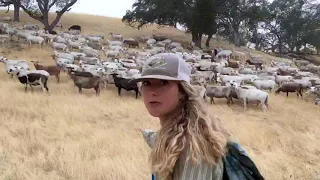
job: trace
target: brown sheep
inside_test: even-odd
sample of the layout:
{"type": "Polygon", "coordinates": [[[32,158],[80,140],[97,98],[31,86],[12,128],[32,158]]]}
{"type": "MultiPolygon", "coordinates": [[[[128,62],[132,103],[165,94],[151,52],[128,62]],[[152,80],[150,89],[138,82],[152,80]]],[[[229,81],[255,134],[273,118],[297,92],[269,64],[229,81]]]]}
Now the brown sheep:
{"type": "Polygon", "coordinates": [[[240,62],[239,61],[233,62],[235,61],[229,61],[231,60],[227,59],[228,65],[228,67],[237,68],[241,67],[240,66],[240,62]]]}
{"type": "Polygon", "coordinates": [[[246,60],[246,63],[250,65],[254,65],[257,71],[258,67],[261,71],[262,69],[262,67],[263,63],[261,62],[257,62],[249,60],[246,60]]]}
{"type": "Polygon", "coordinates": [[[283,83],[275,92],[277,94],[279,94],[281,92],[285,92],[287,93],[287,97],[288,97],[288,93],[291,92],[297,92],[297,97],[299,97],[299,93],[302,99],[302,93],[303,89],[302,84],[293,82],[285,82],[287,83],[283,83]]]}
{"type": "Polygon", "coordinates": [[[88,41],[87,45],[92,48],[96,50],[102,50],[102,44],[99,43],[89,42],[88,41]]]}
{"type": "Polygon", "coordinates": [[[40,66],[39,61],[30,61],[33,62],[34,66],[36,69],[37,70],[43,70],[47,71],[50,75],[50,76],[54,75],[56,77],[58,84],[60,80],[60,74],[61,68],[56,66],[50,65],[52,66],[47,66],[41,65],[40,66]]]}
{"type": "Polygon", "coordinates": [[[152,38],[156,40],[157,41],[162,41],[167,39],[168,38],[162,35],[152,35],[152,38]]]}
{"type": "Polygon", "coordinates": [[[129,45],[129,49],[131,47],[135,48],[135,47],[139,48],[139,42],[134,40],[135,41],[131,40],[124,40],[123,43],[129,45]]]}
{"type": "Polygon", "coordinates": [[[298,72],[294,71],[284,70],[280,68],[277,69],[277,74],[280,75],[286,76],[287,75],[294,75],[298,72]]]}

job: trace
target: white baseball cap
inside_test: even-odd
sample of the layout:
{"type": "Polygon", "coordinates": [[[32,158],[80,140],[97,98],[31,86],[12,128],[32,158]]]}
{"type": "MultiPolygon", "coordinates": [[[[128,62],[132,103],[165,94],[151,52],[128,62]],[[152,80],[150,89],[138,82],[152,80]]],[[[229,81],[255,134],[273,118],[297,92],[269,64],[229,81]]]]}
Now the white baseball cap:
{"type": "Polygon", "coordinates": [[[182,58],[178,55],[174,53],[160,53],[150,57],[146,62],[142,68],[141,77],[132,80],[129,82],[137,82],[142,81],[146,79],[158,79],[165,80],[184,81],[188,83],[190,83],[191,75],[191,69],[188,63],[182,58]]]}

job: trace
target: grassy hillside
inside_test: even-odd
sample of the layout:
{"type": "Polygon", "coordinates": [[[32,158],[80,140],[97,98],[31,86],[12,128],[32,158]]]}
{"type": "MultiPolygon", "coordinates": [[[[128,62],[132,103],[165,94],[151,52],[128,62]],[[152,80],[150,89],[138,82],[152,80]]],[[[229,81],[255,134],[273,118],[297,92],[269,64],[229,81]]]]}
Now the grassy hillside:
{"type": "MultiPolygon", "coordinates": [[[[147,159],[150,151],[138,130],[139,127],[155,129],[159,128],[159,121],[148,114],[140,98],[136,100],[133,92],[123,92],[121,97],[118,97],[115,87],[111,85],[101,91],[100,97],[95,96],[94,90],[84,90],[81,96],[70,80],[64,73],[58,85],[53,77],[48,84],[52,96],[43,95],[40,88],[36,88],[34,93],[29,92],[25,94],[23,86],[17,79],[10,79],[4,69],[4,65],[0,63],[0,94],[0,109],[1,113],[0,124],[0,179],[7,180],[11,179],[18,180],[72,180],[132,180],[151,179],[147,159]]],[[[267,180],[315,180],[320,179],[320,125],[320,108],[309,101],[298,99],[295,94],[290,94],[288,99],[283,94],[277,95],[272,94],[270,98],[269,112],[263,114],[260,108],[250,104],[248,111],[244,112],[241,103],[235,101],[235,105],[227,107],[225,99],[215,101],[217,105],[209,105],[211,113],[215,114],[222,119],[223,123],[239,142],[242,143],[267,180]]],[[[140,31],[131,29],[122,24],[120,19],[76,14],[66,14],[61,21],[66,29],[73,24],[80,24],[83,28],[83,33],[90,34],[103,34],[109,38],[109,32],[118,32],[124,34],[125,38],[158,33],[165,34],[174,39],[189,42],[190,38],[180,31],[170,28],[157,29],[156,27],[149,27],[140,31]]],[[[25,59],[29,61],[39,60],[46,64],[53,64],[51,48],[38,49],[36,45],[31,48],[24,46],[20,49],[8,49],[0,48],[1,55],[10,58],[25,59]]],[[[20,26],[27,22],[35,22],[22,12],[20,26]]],[[[214,41],[210,44],[231,48],[230,43],[214,41]]],[[[259,52],[243,49],[264,56],[265,60],[277,59],[259,52]]],[[[0,16],[6,16],[1,11],[0,16]]]]}

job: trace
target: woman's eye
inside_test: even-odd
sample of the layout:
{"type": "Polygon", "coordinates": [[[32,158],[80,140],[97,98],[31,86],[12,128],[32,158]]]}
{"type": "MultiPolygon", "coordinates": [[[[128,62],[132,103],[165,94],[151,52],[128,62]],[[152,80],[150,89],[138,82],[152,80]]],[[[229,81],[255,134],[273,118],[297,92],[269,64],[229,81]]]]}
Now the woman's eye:
{"type": "Polygon", "coordinates": [[[161,83],[163,85],[167,85],[169,82],[166,80],[162,80],[161,83]]]}
{"type": "Polygon", "coordinates": [[[143,87],[144,86],[147,86],[151,83],[147,81],[143,81],[145,82],[142,82],[143,87]]]}

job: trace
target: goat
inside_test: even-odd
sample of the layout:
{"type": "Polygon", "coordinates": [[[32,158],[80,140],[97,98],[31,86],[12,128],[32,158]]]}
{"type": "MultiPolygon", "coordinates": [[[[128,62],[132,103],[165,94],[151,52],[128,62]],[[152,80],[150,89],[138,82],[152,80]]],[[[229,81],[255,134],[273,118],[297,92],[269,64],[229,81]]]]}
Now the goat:
{"type": "Polygon", "coordinates": [[[58,84],[60,80],[60,74],[61,68],[56,66],[47,66],[41,65],[40,66],[39,61],[30,61],[33,62],[34,66],[37,70],[43,70],[47,71],[50,75],[50,76],[54,75],[56,77],[58,84]]]}
{"type": "Polygon", "coordinates": [[[257,71],[258,68],[260,68],[261,71],[262,69],[262,67],[263,63],[261,62],[253,62],[249,60],[246,60],[246,63],[250,65],[254,65],[257,71]]]}
{"type": "MultiPolygon", "coordinates": [[[[229,105],[231,100],[232,104],[233,102],[231,98],[230,100],[230,91],[231,91],[230,87],[226,86],[208,86],[206,89],[205,96],[210,97],[210,103],[213,104],[214,104],[214,98],[226,98],[227,100],[227,104],[229,105]]],[[[205,100],[205,97],[204,98],[205,100]]]]}
{"type": "Polygon", "coordinates": [[[303,89],[302,84],[293,82],[285,82],[287,83],[283,83],[275,92],[277,94],[279,94],[281,92],[285,92],[287,93],[287,97],[288,97],[288,93],[291,92],[295,92],[297,93],[297,97],[301,96],[302,99],[302,93],[303,89]]]}
{"type": "Polygon", "coordinates": [[[135,47],[139,48],[139,42],[134,40],[124,40],[123,43],[129,45],[129,49],[131,47],[135,48],[135,47]]]}
{"type": "Polygon", "coordinates": [[[79,73],[74,72],[70,72],[70,76],[74,83],[74,85],[78,87],[79,93],[82,94],[82,88],[87,89],[89,89],[94,88],[94,90],[96,91],[96,95],[97,97],[100,93],[100,84],[101,80],[100,77],[96,76],[91,77],[79,76],[79,73]]]}
{"type": "Polygon", "coordinates": [[[33,91],[33,87],[31,86],[35,86],[39,85],[42,87],[43,91],[44,94],[46,89],[48,96],[49,94],[50,96],[48,87],[47,85],[48,77],[45,75],[41,73],[29,73],[26,71],[21,70],[15,74],[17,75],[17,76],[20,83],[25,85],[25,92],[27,92],[27,86],[29,85],[31,89],[32,93],[33,91]]]}
{"type": "Polygon", "coordinates": [[[127,91],[129,91],[134,90],[136,94],[136,100],[138,97],[138,92],[141,95],[139,91],[139,89],[137,83],[130,82],[129,83],[130,79],[126,79],[121,77],[117,77],[117,75],[119,74],[115,73],[110,74],[113,76],[115,86],[118,88],[118,93],[119,97],[121,94],[121,90],[122,88],[126,90],[127,91]]]}
{"type": "Polygon", "coordinates": [[[72,74],[76,76],[87,77],[94,77],[94,75],[90,72],[75,71],[73,68],[74,67],[67,67],[69,76],[71,77],[71,73],[74,73],[72,74]]]}

